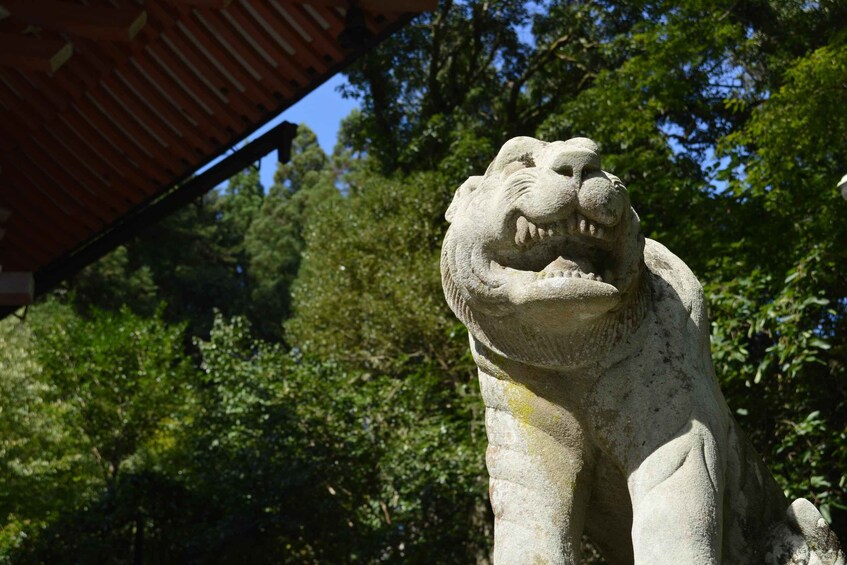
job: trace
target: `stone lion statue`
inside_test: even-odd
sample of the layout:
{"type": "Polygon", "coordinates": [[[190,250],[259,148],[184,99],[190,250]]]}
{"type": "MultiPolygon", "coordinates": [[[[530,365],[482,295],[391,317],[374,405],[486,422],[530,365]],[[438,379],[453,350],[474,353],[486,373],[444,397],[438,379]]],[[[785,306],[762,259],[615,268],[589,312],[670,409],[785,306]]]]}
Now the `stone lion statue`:
{"type": "Polygon", "coordinates": [[[601,169],[597,145],[585,137],[549,143],[522,136],[506,142],[483,176],[470,177],[458,190],[446,216],[451,225],[444,240],[441,267],[446,301],[468,329],[485,405],[491,503],[496,517],[494,563],[580,564],[581,536],[586,534],[610,564],[845,564],[838,541],[814,506],[803,498],[790,505],[732,418],[715,378],[709,345],[709,327],[702,288],[684,263],[660,244],[644,237],[622,181],[601,169]]]}

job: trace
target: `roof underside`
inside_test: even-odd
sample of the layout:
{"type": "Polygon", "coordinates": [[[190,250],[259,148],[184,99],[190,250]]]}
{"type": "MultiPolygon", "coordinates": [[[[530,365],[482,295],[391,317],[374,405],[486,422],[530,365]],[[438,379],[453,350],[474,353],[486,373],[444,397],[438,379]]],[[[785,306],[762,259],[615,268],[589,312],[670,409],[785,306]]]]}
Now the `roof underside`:
{"type": "MultiPolygon", "coordinates": [[[[278,1],[256,0],[85,0],[85,4],[39,0],[0,0],[0,208],[12,211],[1,227],[6,231],[0,245],[2,271],[36,272],[76,251],[132,211],[163,194],[315,88],[363,51],[366,46],[352,47],[338,37],[348,26],[347,0],[278,1]]],[[[409,20],[411,13],[433,7],[434,1],[360,1],[365,25],[374,42],[409,20]],[[381,12],[386,6],[410,12],[381,12]]]]}

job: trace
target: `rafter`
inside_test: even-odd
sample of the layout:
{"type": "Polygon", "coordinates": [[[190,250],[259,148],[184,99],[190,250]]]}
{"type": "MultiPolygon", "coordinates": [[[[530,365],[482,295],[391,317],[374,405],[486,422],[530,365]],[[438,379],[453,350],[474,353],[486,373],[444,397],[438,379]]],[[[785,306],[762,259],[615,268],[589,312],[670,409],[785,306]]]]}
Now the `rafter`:
{"type": "Polygon", "coordinates": [[[0,6],[8,12],[11,18],[52,30],[93,39],[120,41],[131,41],[147,22],[147,12],[140,8],[118,8],[94,6],[88,6],[53,0],[0,0],[0,6]]]}
{"type": "Polygon", "coordinates": [[[30,71],[55,72],[73,55],[73,47],[71,43],[61,41],[40,39],[22,35],[0,33],[0,66],[13,67],[21,70],[30,71]]]}
{"type": "MultiPolygon", "coordinates": [[[[197,199],[258,160],[272,150],[277,150],[280,162],[289,159],[291,154],[291,144],[296,134],[297,125],[287,122],[283,122],[229,155],[208,169],[178,186],[158,199],[147,203],[127,214],[111,228],[72,253],[62,257],[38,271],[36,291],[39,295],[48,290],[73,273],[122,244],[145,228],[156,223],[169,214],[197,199]]],[[[6,310],[0,309],[0,316],[5,315],[6,310]]]]}
{"type": "Polygon", "coordinates": [[[198,8],[221,9],[225,8],[231,4],[232,0],[169,0],[174,4],[182,4],[198,8]]]}
{"type": "MultiPolygon", "coordinates": [[[[361,10],[372,12],[415,13],[437,9],[437,0],[357,0],[356,3],[361,10]]],[[[337,7],[348,8],[351,4],[350,0],[283,0],[283,3],[296,4],[309,4],[315,6],[337,7]]]]}

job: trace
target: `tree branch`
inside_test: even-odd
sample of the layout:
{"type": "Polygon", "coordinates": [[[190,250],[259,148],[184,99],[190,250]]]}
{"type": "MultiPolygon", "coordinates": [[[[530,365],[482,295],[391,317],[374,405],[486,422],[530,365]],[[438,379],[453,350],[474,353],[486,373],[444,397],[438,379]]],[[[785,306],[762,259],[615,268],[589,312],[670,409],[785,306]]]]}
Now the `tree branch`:
{"type": "Polygon", "coordinates": [[[517,104],[521,90],[527,81],[547,63],[557,50],[571,41],[571,34],[567,34],[561,36],[554,41],[542,52],[536,51],[531,58],[524,72],[511,83],[509,95],[506,108],[507,116],[507,123],[514,123],[517,112],[517,104]]]}

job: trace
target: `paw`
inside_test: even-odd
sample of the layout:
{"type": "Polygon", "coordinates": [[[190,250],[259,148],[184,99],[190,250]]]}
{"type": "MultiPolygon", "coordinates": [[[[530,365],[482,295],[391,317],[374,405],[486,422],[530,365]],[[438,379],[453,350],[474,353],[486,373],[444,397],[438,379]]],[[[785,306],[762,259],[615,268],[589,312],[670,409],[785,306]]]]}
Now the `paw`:
{"type": "Polygon", "coordinates": [[[771,530],[768,537],[768,551],[764,561],[769,565],[845,565],[845,556],[835,535],[819,512],[812,503],[804,499],[797,499],[787,509],[785,522],[775,525],[771,530]]]}

